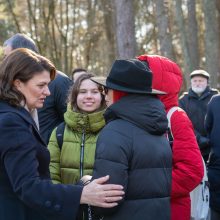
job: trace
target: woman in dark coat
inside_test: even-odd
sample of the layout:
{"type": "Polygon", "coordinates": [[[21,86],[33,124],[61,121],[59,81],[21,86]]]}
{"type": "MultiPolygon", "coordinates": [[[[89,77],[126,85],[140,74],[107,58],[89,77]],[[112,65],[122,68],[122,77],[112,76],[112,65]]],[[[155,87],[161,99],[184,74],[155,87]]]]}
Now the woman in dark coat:
{"type": "Polygon", "coordinates": [[[106,81],[96,78],[91,78],[96,82],[103,85],[106,91],[106,100],[108,107],[104,116],[107,124],[103,129],[98,138],[97,143],[93,179],[109,173],[112,177],[109,182],[123,185],[125,190],[125,195],[117,210],[114,208],[109,210],[97,208],[93,209],[96,215],[103,215],[105,220],[120,220],[124,219],[129,220],[150,220],[155,219],[166,220],[170,220],[170,204],[171,174],[172,160],[171,149],[164,134],[167,129],[167,122],[166,113],[163,105],[155,94],[165,94],[157,90],[152,90],[152,73],[149,68],[140,61],[135,59],[129,60],[116,60],[113,65],[106,81]]]}
{"type": "Polygon", "coordinates": [[[117,205],[117,201],[121,199],[122,191],[122,187],[115,185],[100,185],[108,180],[108,176],[98,179],[83,187],[82,185],[72,185],[52,184],[49,173],[49,168],[50,156],[46,145],[39,134],[38,125],[37,113],[36,109],[42,107],[46,96],[50,95],[48,88],[48,84],[55,76],[55,68],[51,62],[45,58],[27,49],[17,49],[4,59],[0,66],[0,220],[41,220],[45,219],[62,220],[74,220],[77,214],[78,210],[80,204],[87,204],[97,205],[101,207],[113,207],[117,205]],[[106,196],[111,198],[111,204],[105,201],[106,196]]]}

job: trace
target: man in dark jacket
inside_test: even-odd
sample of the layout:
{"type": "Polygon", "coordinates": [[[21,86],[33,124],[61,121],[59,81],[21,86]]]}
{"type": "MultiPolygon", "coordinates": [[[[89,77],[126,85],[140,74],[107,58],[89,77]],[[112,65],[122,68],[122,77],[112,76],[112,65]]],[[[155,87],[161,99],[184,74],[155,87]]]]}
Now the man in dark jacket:
{"type": "Polygon", "coordinates": [[[208,135],[210,139],[211,150],[208,168],[208,177],[210,185],[210,198],[211,216],[211,220],[219,220],[220,218],[220,115],[219,111],[220,107],[220,95],[214,95],[208,105],[207,115],[205,121],[205,125],[208,135]]]}
{"type": "Polygon", "coordinates": [[[210,76],[206,71],[202,70],[195,70],[190,74],[191,82],[191,87],[188,92],[186,92],[180,97],[179,102],[179,106],[185,111],[192,122],[194,127],[196,138],[202,154],[204,161],[207,162],[210,151],[210,145],[208,136],[204,127],[204,121],[207,110],[207,105],[210,100],[212,96],[218,93],[218,90],[210,88],[208,85],[208,83],[210,76]]]}
{"type": "Polygon", "coordinates": [[[113,65],[106,81],[97,77],[91,79],[104,86],[106,94],[106,100],[108,107],[104,115],[106,121],[106,125],[98,136],[95,160],[93,179],[108,173],[111,176],[110,183],[119,183],[123,185],[126,193],[123,201],[120,205],[118,209],[95,209],[95,214],[104,215],[104,220],[148,220],[157,219],[170,220],[170,201],[172,156],[170,147],[164,134],[167,129],[167,122],[166,113],[163,105],[155,94],[166,94],[163,92],[152,89],[152,73],[147,65],[135,59],[128,60],[116,60],[113,65]]]}
{"type": "MultiPolygon", "coordinates": [[[[67,106],[66,101],[68,90],[71,84],[71,80],[69,79],[67,75],[57,70],[56,78],[49,84],[49,88],[51,95],[46,98],[43,108],[39,109],[38,113],[40,132],[42,137],[46,144],[48,144],[51,133],[54,128],[64,121],[63,115],[66,111],[67,106]]],[[[24,34],[17,33],[3,43],[4,55],[5,57],[8,56],[11,51],[18,48],[27,48],[37,53],[39,53],[38,49],[35,43],[31,38],[24,34]]]]}

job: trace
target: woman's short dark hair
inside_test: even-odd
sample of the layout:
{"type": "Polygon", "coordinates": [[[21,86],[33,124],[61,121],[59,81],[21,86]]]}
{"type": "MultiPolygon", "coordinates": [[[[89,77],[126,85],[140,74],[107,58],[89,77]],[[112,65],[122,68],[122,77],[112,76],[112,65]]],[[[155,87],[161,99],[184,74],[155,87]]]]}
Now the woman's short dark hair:
{"type": "Polygon", "coordinates": [[[18,79],[23,82],[27,82],[36,74],[38,74],[45,70],[49,72],[51,80],[55,79],[56,70],[54,64],[46,58],[28,49],[24,48],[20,48],[14,50],[4,59],[0,65],[0,99],[8,102],[12,105],[16,106],[20,106],[22,101],[26,102],[24,95],[15,88],[14,83],[13,85],[14,80],[18,79]]]}
{"type": "MultiPolygon", "coordinates": [[[[78,78],[70,89],[69,96],[68,100],[70,104],[72,109],[74,108],[76,111],[80,111],[80,110],[77,105],[77,98],[81,84],[84,80],[90,79],[95,75],[88,73],[84,73],[86,74],[83,74],[78,78]]],[[[106,108],[105,96],[103,95],[101,91],[102,91],[102,86],[101,86],[97,84],[97,86],[101,94],[101,104],[99,109],[97,109],[97,111],[101,110],[105,108],[106,108]]]]}

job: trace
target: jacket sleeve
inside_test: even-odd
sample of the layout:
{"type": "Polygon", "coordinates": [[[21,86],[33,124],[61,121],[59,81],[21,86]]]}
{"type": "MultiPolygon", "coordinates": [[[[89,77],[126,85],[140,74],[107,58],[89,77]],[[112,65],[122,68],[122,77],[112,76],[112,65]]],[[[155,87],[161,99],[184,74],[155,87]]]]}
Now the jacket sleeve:
{"type": "Polygon", "coordinates": [[[42,159],[37,157],[37,148],[44,152],[48,151],[46,147],[38,145],[40,144],[34,135],[30,130],[30,125],[19,116],[12,113],[8,113],[1,122],[0,129],[0,151],[1,161],[4,165],[5,171],[9,179],[12,189],[19,199],[32,209],[34,209],[43,214],[57,220],[73,220],[76,216],[78,211],[82,190],[81,186],[66,185],[58,184],[52,184],[51,180],[42,177],[39,173],[39,163],[41,163],[42,159]]]}
{"type": "MultiPolygon", "coordinates": [[[[123,186],[126,193],[128,181],[128,167],[129,155],[131,155],[129,152],[132,145],[131,142],[129,145],[129,138],[119,134],[121,132],[108,129],[104,128],[99,137],[98,136],[96,151],[95,161],[93,175],[93,179],[95,179],[107,175],[111,176],[108,183],[115,184],[119,184],[123,186]]],[[[103,215],[107,215],[111,214],[116,211],[119,206],[110,209],[98,208],[96,207],[94,210],[95,214],[103,215]]],[[[119,204],[123,202],[122,199],[119,204]]]]}
{"type": "Polygon", "coordinates": [[[171,118],[171,127],[173,135],[174,140],[173,141],[173,161],[172,180],[172,184],[171,197],[173,198],[181,196],[188,195],[201,181],[204,174],[202,158],[194,133],[192,124],[188,117],[184,111],[180,110],[174,112],[171,118]]]}
{"type": "Polygon", "coordinates": [[[56,129],[58,128],[55,128],[52,133],[49,142],[48,147],[50,154],[50,165],[49,165],[51,180],[52,178],[53,183],[61,183],[60,163],[60,159],[61,151],[58,145],[56,135],[56,129]]]}

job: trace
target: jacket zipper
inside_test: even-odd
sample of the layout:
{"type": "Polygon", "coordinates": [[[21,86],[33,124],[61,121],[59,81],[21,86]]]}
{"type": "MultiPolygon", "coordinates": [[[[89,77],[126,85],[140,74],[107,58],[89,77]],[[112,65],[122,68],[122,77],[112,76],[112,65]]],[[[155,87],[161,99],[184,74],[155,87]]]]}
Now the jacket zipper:
{"type": "Polygon", "coordinates": [[[85,131],[83,130],[81,139],[81,143],[80,158],[80,177],[81,179],[83,175],[83,171],[84,159],[84,155],[85,141],[85,131]]]}

